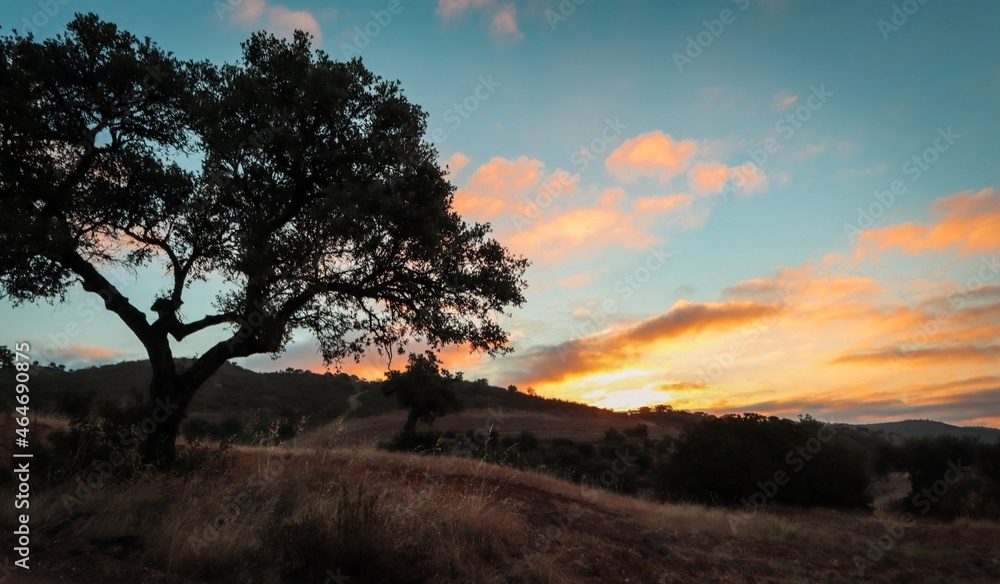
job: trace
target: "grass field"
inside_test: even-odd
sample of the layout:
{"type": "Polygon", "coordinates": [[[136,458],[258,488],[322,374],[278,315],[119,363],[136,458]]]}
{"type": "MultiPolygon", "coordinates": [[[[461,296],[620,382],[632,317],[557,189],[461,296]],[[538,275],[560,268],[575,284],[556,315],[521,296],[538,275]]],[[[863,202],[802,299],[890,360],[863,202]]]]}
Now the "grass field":
{"type": "MultiPolygon", "coordinates": [[[[919,521],[905,526],[890,512],[879,516],[823,510],[779,509],[754,513],[681,505],[664,505],[586,488],[534,472],[525,472],[464,459],[386,453],[366,447],[323,449],[238,448],[231,459],[188,477],[147,476],[131,483],[101,485],[87,493],[72,485],[38,494],[32,499],[33,567],[28,577],[18,573],[18,583],[221,582],[527,582],[550,583],[591,582],[1000,582],[1000,526],[988,523],[919,521]],[[857,558],[865,558],[863,575],[857,572],[857,558]],[[875,554],[879,542],[888,550],[875,554]]],[[[12,549],[13,508],[3,507],[4,547],[12,549]]]]}

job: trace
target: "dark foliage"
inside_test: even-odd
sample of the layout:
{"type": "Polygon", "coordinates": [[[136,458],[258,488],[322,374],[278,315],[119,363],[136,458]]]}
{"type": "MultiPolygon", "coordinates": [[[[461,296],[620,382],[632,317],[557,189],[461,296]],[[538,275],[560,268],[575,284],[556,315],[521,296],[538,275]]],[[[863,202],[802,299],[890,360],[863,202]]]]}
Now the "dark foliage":
{"type": "Polygon", "coordinates": [[[869,486],[871,478],[864,460],[840,440],[834,428],[807,418],[799,422],[753,414],[744,414],[706,420],[687,430],[675,444],[675,450],[658,470],[658,489],[662,497],[673,500],[688,500],[720,505],[760,506],[773,502],[807,505],[864,507],[870,504],[869,486]]]}

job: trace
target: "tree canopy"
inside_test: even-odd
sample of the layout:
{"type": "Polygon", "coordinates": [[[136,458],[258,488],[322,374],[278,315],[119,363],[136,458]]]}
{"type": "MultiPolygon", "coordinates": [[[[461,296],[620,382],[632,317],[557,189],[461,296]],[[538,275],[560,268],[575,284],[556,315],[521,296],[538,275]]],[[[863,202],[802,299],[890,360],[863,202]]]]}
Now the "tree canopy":
{"type": "Polygon", "coordinates": [[[77,15],[64,34],[41,42],[15,33],[0,38],[0,194],[6,211],[0,218],[0,293],[12,302],[61,301],[75,284],[101,297],[146,348],[154,371],[150,400],[171,398],[180,405],[180,413],[155,432],[170,454],[182,412],[198,387],[226,360],[260,353],[281,354],[296,329],[311,330],[328,365],[375,350],[402,353],[408,340],[419,340],[434,348],[456,342],[493,355],[506,351],[508,338],[498,320],[509,307],[522,305],[526,259],[512,255],[490,235],[489,225],[465,222],[452,208],[453,192],[433,146],[424,140],[426,113],[405,98],[398,83],[379,79],[358,60],[336,62],[310,47],[310,37],[299,30],[290,41],[258,32],[242,45],[242,59],[231,64],[185,61],[92,15],[77,15]],[[157,262],[165,266],[168,279],[147,310],[123,295],[106,273],[112,268],[139,269],[157,262]],[[191,285],[211,277],[225,281],[214,300],[215,311],[197,320],[185,320],[178,312],[191,285]],[[175,365],[171,343],[212,327],[223,331],[221,339],[182,372],[175,365]]]}

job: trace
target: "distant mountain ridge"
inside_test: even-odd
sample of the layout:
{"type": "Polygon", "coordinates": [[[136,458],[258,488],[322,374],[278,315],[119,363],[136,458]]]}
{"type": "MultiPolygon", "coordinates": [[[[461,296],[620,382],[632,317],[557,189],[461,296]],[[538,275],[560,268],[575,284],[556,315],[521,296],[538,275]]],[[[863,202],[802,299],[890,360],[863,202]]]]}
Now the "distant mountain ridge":
{"type": "Polygon", "coordinates": [[[978,438],[984,442],[991,443],[1000,440],[1000,430],[982,426],[971,426],[967,427],[957,426],[937,421],[922,419],[918,420],[905,420],[901,421],[860,425],[854,425],[859,428],[865,428],[871,431],[882,431],[895,434],[909,438],[919,438],[943,436],[968,437],[978,438]]]}
{"type": "MultiPolygon", "coordinates": [[[[202,417],[217,423],[230,416],[243,418],[256,411],[266,418],[296,418],[307,415],[312,426],[333,420],[348,411],[352,396],[359,402],[354,417],[368,417],[397,412],[395,401],[381,394],[379,382],[368,382],[346,374],[319,374],[301,370],[261,373],[227,363],[205,383],[192,402],[188,417],[202,417]]],[[[609,427],[640,423],[663,424],[681,429],[687,422],[699,420],[706,414],[675,411],[668,417],[613,412],[592,406],[515,392],[476,381],[465,380],[457,390],[469,410],[495,408],[501,411],[523,411],[550,416],[557,416],[592,429],[597,436],[609,427]]],[[[39,412],[51,412],[64,394],[71,392],[119,402],[135,397],[144,399],[151,374],[148,361],[127,361],[111,365],[68,371],[47,367],[37,367],[32,374],[32,409],[39,412]]],[[[848,425],[855,428],[912,438],[940,436],[970,436],[992,444],[1000,438],[1000,430],[987,427],[962,427],[931,420],[906,420],[897,422],[848,425]]],[[[189,366],[189,360],[179,360],[179,367],[189,366]]],[[[8,400],[0,399],[0,405],[6,406],[8,400]]]]}

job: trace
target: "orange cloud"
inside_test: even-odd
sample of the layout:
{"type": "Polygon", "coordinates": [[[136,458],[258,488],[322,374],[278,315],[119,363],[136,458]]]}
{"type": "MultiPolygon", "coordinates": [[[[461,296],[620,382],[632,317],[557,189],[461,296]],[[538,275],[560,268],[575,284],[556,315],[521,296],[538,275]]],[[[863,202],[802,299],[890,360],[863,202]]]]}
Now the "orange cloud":
{"type": "Polygon", "coordinates": [[[101,347],[83,345],[76,343],[71,343],[67,346],[61,347],[51,344],[43,346],[39,360],[45,364],[52,362],[62,364],[71,369],[120,362],[126,355],[125,353],[101,347]]]}
{"type": "Polygon", "coordinates": [[[587,272],[561,279],[556,281],[555,284],[566,289],[577,289],[587,285],[593,281],[594,273],[592,272],[587,272]]]}
{"type": "Polygon", "coordinates": [[[986,363],[995,363],[1000,357],[1000,345],[978,346],[934,347],[912,349],[908,347],[880,349],[860,353],[846,354],[834,360],[833,364],[880,364],[896,362],[902,359],[918,362],[922,365],[953,365],[958,362],[972,361],[986,363]]]}
{"type": "Polygon", "coordinates": [[[626,141],[609,155],[605,163],[606,167],[611,174],[620,180],[630,182],[640,177],[649,177],[658,176],[661,181],[665,182],[687,169],[697,150],[696,144],[690,140],[679,141],[660,131],[654,131],[626,141]]]}
{"type": "Polygon", "coordinates": [[[720,193],[724,188],[725,184],[729,177],[730,171],[728,167],[722,164],[710,163],[703,163],[694,167],[688,174],[688,180],[694,190],[700,193],[720,193]]]}
{"type": "Polygon", "coordinates": [[[935,201],[932,212],[940,217],[936,222],[928,224],[908,223],[875,229],[870,229],[860,233],[857,255],[864,258],[866,250],[886,251],[896,249],[905,254],[914,255],[933,252],[952,253],[963,256],[992,251],[1000,249],[1000,191],[990,188],[975,193],[968,191],[935,201]]]}
{"type": "Polygon", "coordinates": [[[536,259],[548,261],[565,258],[570,252],[580,254],[596,246],[604,246],[616,243],[635,250],[656,243],[660,240],[647,234],[637,225],[634,217],[617,208],[607,207],[592,207],[571,210],[539,219],[533,223],[531,229],[514,232],[508,239],[511,248],[517,252],[536,259]]]}
{"type": "Polygon", "coordinates": [[[634,208],[637,213],[644,214],[659,214],[688,209],[691,205],[693,198],[691,195],[683,194],[677,194],[663,197],[649,198],[641,198],[635,201],[634,208]]]}
{"type": "Polygon", "coordinates": [[[459,173],[466,166],[469,161],[469,157],[460,152],[455,152],[445,163],[444,165],[447,170],[447,176],[449,180],[459,173]]]}
{"type": "Polygon", "coordinates": [[[710,330],[730,330],[782,309],[776,305],[754,302],[694,303],[682,300],[663,313],[620,330],[598,333],[552,346],[542,347],[531,350],[516,358],[519,383],[548,383],[564,381],[571,377],[617,370],[629,367],[627,363],[647,347],[665,340],[698,335],[710,330]]]}
{"type": "Polygon", "coordinates": [[[688,179],[693,189],[699,193],[721,193],[725,188],[727,183],[731,183],[736,192],[743,195],[755,194],[766,190],[768,186],[768,179],[764,172],[756,165],[749,162],[743,165],[732,167],[716,163],[702,163],[691,169],[688,174],[688,179]]]}
{"type": "Polygon", "coordinates": [[[552,199],[574,193],[579,176],[558,169],[552,174],[545,174],[545,166],[541,161],[522,156],[514,160],[496,157],[477,168],[464,188],[457,190],[454,200],[454,209],[461,215],[480,220],[493,220],[504,214],[531,216],[536,214],[539,203],[551,203],[552,199]]]}

